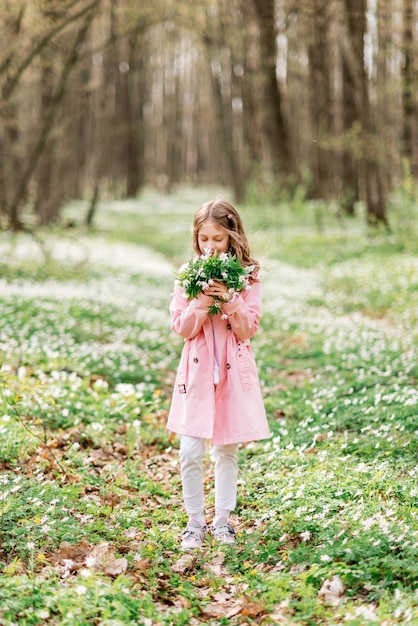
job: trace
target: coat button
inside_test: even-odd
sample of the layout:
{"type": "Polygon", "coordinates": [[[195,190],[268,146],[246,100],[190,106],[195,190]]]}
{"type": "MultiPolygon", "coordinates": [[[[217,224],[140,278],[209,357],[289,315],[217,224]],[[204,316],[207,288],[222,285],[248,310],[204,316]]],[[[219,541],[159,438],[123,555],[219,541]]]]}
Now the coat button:
{"type": "Polygon", "coordinates": [[[226,369],[230,369],[231,366],[228,362],[226,365],[226,369]]]}
{"type": "Polygon", "coordinates": [[[198,363],[198,359],[196,356],[193,360],[194,363],[198,363]]]}

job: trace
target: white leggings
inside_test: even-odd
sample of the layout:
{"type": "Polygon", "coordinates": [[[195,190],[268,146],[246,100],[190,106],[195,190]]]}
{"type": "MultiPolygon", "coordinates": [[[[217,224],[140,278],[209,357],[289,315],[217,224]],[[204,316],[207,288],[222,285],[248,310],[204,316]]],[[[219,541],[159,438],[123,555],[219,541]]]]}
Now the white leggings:
{"type": "MultiPolygon", "coordinates": [[[[180,461],[184,503],[186,511],[190,517],[196,516],[200,517],[204,515],[204,481],[203,462],[205,451],[205,439],[186,436],[182,436],[180,443],[180,461]]],[[[236,505],[238,464],[237,465],[237,455],[239,444],[213,446],[213,455],[215,462],[215,514],[219,515],[228,513],[234,510],[236,505]]]]}

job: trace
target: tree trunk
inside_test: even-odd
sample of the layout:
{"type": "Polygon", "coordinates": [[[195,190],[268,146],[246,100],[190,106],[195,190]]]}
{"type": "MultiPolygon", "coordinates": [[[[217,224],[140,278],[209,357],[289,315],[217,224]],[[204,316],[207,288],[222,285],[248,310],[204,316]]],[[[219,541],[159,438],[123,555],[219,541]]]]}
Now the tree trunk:
{"type": "Polygon", "coordinates": [[[224,154],[226,158],[226,165],[228,168],[228,178],[231,182],[235,200],[240,203],[244,196],[244,180],[235,153],[232,140],[231,127],[224,104],[220,80],[220,76],[215,76],[211,62],[216,60],[218,50],[217,43],[210,38],[206,36],[205,41],[207,47],[209,62],[209,68],[211,79],[212,91],[219,122],[221,134],[221,143],[224,154]]]}
{"type": "MultiPolygon", "coordinates": [[[[57,214],[57,205],[54,206],[56,194],[58,190],[62,190],[62,186],[55,186],[56,181],[53,180],[53,165],[55,161],[55,138],[50,137],[45,140],[45,149],[40,156],[35,174],[36,186],[36,196],[35,211],[37,215],[39,224],[44,225],[50,222],[57,214]]],[[[57,54],[56,46],[52,45],[42,52],[40,56],[41,66],[42,64],[40,86],[41,93],[40,104],[40,127],[46,121],[53,107],[54,72],[54,60],[57,54]]],[[[57,17],[56,13],[49,9],[48,16],[52,23],[56,22],[57,17]]]]}
{"type": "Polygon", "coordinates": [[[132,198],[136,196],[144,184],[144,138],[143,127],[144,121],[143,117],[144,95],[145,88],[143,75],[144,71],[141,47],[138,50],[138,37],[135,35],[130,38],[129,45],[129,63],[132,70],[129,75],[127,88],[128,88],[127,100],[128,106],[128,124],[129,128],[127,162],[127,196],[132,198]],[[138,67],[134,67],[137,61],[138,67]]]}
{"type": "Polygon", "coordinates": [[[281,173],[286,177],[294,171],[289,126],[284,113],[283,99],[276,75],[276,37],[275,14],[275,0],[254,0],[260,30],[262,55],[261,60],[264,79],[264,94],[265,136],[269,144],[272,160],[274,173],[281,173]]]}
{"type": "Polygon", "coordinates": [[[63,99],[66,93],[67,82],[71,72],[78,60],[81,49],[81,45],[87,33],[95,14],[95,10],[99,4],[99,0],[91,5],[92,9],[85,19],[76,36],[72,49],[68,58],[65,62],[56,91],[52,99],[50,108],[44,120],[36,142],[34,148],[29,156],[27,164],[19,181],[10,207],[9,218],[11,228],[16,229],[20,228],[19,213],[22,202],[26,196],[29,184],[34,171],[45,148],[49,136],[53,127],[58,110],[63,99]]]}
{"type": "Polygon", "coordinates": [[[412,175],[418,176],[418,145],[417,147],[418,135],[417,127],[418,121],[418,115],[415,98],[418,77],[416,69],[414,66],[414,36],[413,31],[415,22],[414,19],[414,4],[413,0],[403,0],[403,44],[404,62],[402,74],[403,135],[403,141],[402,152],[406,159],[410,162],[412,175]]]}
{"type": "Polygon", "coordinates": [[[310,95],[309,100],[311,113],[312,135],[311,162],[312,184],[309,196],[313,198],[325,198],[329,195],[330,183],[329,151],[324,147],[324,142],[328,139],[331,125],[329,116],[331,108],[330,87],[329,82],[330,78],[329,55],[327,36],[328,22],[327,8],[328,0],[314,0],[312,10],[312,39],[308,48],[309,66],[309,79],[310,95]]]}
{"type": "MultiPolygon", "coordinates": [[[[341,177],[342,191],[340,197],[340,203],[344,212],[350,215],[354,215],[354,209],[355,205],[359,200],[360,193],[359,186],[359,177],[358,164],[351,149],[344,147],[342,153],[342,164],[341,177]]],[[[355,84],[351,74],[348,70],[347,64],[344,56],[342,59],[342,108],[343,132],[346,136],[353,130],[357,117],[355,102],[355,84]]]]}
{"type": "Polygon", "coordinates": [[[367,31],[367,0],[344,0],[346,21],[348,33],[348,39],[342,53],[346,55],[347,68],[355,85],[354,99],[356,103],[357,117],[361,129],[360,140],[361,155],[359,162],[364,185],[364,192],[368,224],[373,225],[382,224],[389,228],[386,213],[386,186],[384,180],[377,139],[378,136],[370,104],[368,80],[367,73],[364,65],[365,39],[367,31]]]}
{"type": "Polygon", "coordinates": [[[369,96],[368,79],[364,65],[364,44],[367,28],[367,0],[345,0],[350,3],[352,10],[358,10],[361,16],[360,25],[362,38],[361,55],[362,60],[361,85],[362,109],[361,122],[363,139],[362,158],[364,171],[366,195],[367,217],[368,223],[373,226],[380,224],[384,225],[389,228],[386,216],[386,189],[383,177],[381,164],[379,160],[379,153],[377,145],[377,133],[371,109],[369,96]]]}
{"type": "MultiPolygon", "coordinates": [[[[356,92],[361,81],[360,75],[356,76],[356,72],[354,68],[350,68],[349,60],[343,48],[342,53],[342,120],[343,126],[342,130],[345,136],[352,132],[356,122],[359,120],[360,108],[359,102],[356,106],[356,92]]],[[[342,156],[342,170],[341,174],[342,192],[340,198],[342,209],[349,215],[353,215],[355,203],[360,200],[359,176],[358,161],[354,158],[353,149],[344,145],[342,156]]],[[[362,17],[358,12],[351,11],[347,7],[346,12],[347,25],[350,38],[350,46],[352,50],[362,50],[363,46],[361,21],[362,17]]],[[[359,70],[362,62],[359,57],[357,60],[359,70]]]]}

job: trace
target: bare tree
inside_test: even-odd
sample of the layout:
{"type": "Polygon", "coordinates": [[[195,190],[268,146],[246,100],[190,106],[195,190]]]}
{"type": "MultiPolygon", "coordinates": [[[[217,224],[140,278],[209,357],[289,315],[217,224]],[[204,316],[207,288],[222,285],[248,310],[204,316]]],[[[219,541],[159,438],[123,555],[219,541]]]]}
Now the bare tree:
{"type": "Polygon", "coordinates": [[[360,146],[357,150],[360,164],[359,175],[363,178],[364,194],[367,212],[367,219],[370,224],[381,223],[388,227],[386,212],[386,200],[387,188],[384,177],[379,151],[378,135],[375,123],[375,118],[370,101],[369,88],[370,82],[368,78],[364,62],[365,56],[365,39],[367,32],[367,0],[344,0],[347,29],[347,36],[342,38],[343,54],[345,61],[345,69],[344,78],[349,80],[348,91],[350,95],[350,106],[354,100],[356,108],[356,115],[360,130],[360,146]]]}
{"type": "Polygon", "coordinates": [[[275,0],[254,0],[259,22],[260,34],[260,43],[262,51],[261,58],[264,81],[263,89],[264,93],[264,105],[265,133],[269,143],[274,165],[274,171],[286,176],[292,172],[294,167],[289,126],[284,112],[283,97],[276,75],[276,60],[277,56],[276,41],[275,0]]]}
{"type": "Polygon", "coordinates": [[[329,151],[326,146],[327,141],[331,132],[331,106],[330,83],[331,77],[328,38],[330,17],[328,12],[329,0],[313,0],[309,13],[310,17],[310,27],[311,36],[308,48],[309,66],[309,100],[311,115],[312,136],[311,155],[311,161],[312,183],[310,193],[311,197],[320,198],[325,198],[329,195],[330,187],[330,176],[329,151]]]}
{"type": "Polygon", "coordinates": [[[414,175],[418,177],[418,111],[417,107],[416,96],[418,85],[418,73],[416,57],[416,49],[414,39],[414,25],[416,24],[414,3],[413,0],[403,0],[403,40],[402,44],[404,59],[402,75],[403,134],[403,141],[402,152],[409,161],[414,175]]]}

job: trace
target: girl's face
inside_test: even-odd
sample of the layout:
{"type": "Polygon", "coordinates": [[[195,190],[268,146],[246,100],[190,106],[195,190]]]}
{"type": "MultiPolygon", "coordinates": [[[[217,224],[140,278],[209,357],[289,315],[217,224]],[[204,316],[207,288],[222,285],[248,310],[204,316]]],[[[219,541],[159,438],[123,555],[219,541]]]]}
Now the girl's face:
{"type": "Polygon", "coordinates": [[[199,249],[202,254],[204,253],[205,249],[210,249],[219,253],[227,253],[229,246],[229,235],[225,230],[219,227],[213,222],[205,222],[200,228],[198,232],[198,237],[197,237],[199,249]]]}

